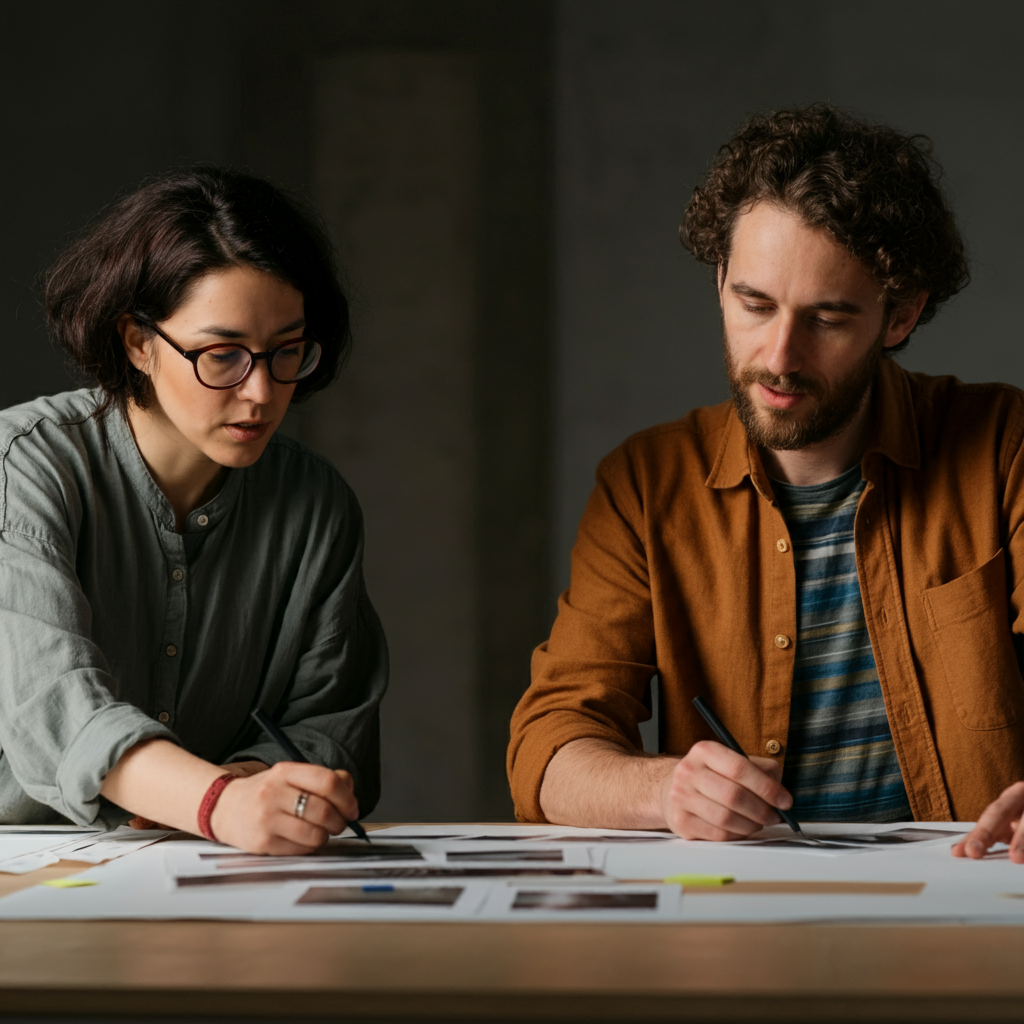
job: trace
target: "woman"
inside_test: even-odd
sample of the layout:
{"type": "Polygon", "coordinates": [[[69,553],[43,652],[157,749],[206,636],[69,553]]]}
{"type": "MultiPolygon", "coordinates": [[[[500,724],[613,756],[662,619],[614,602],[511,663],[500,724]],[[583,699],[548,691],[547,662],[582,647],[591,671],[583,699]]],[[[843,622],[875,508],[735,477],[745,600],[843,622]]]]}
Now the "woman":
{"type": "Polygon", "coordinates": [[[251,852],[286,854],[311,851],[375,804],[379,791],[378,707],[388,680],[386,642],[361,580],[362,528],[358,504],[337,472],[317,455],[275,433],[289,405],[328,385],[349,346],[347,308],[324,235],[273,186],[247,175],[203,167],[162,177],[125,197],[59,258],[44,282],[49,325],[63,349],[95,385],[0,412],[0,823],[121,823],[134,816],[209,836],[251,852]],[[311,764],[289,763],[249,717],[257,706],[275,718],[311,764]]]}

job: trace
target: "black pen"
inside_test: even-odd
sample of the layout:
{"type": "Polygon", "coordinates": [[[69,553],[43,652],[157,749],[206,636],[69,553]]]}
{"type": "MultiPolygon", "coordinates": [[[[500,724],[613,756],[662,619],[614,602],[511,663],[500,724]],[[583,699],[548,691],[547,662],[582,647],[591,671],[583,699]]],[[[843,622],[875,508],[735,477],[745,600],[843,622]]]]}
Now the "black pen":
{"type": "MultiPolygon", "coordinates": [[[[697,696],[692,702],[716,735],[720,742],[735,752],[749,759],[749,755],[743,750],[703,697],[697,696]]],[[[778,808],[774,808],[783,820],[793,831],[802,835],[802,831],[799,824],[791,812],[778,808]]]]}
{"type": "MultiPolygon", "coordinates": [[[[260,726],[281,748],[291,761],[302,763],[311,763],[306,758],[291,741],[287,735],[259,709],[254,709],[251,713],[252,717],[260,726]]],[[[356,836],[370,844],[368,835],[357,820],[352,820],[347,823],[356,836]]]]}

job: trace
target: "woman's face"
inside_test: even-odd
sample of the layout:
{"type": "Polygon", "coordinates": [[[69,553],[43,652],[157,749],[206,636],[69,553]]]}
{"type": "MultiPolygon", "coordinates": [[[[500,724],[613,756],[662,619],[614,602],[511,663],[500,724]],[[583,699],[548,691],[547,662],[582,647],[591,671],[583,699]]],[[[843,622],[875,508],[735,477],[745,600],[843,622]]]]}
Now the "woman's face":
{"type": "MultiPolygon", "coordinates": [[[[241,384],[226,390],[210,390],[197,380],[192,363],[158,335],[146,337],[133,321],[126,320],[121,330],[131,363],[150,377],[154,399],[144,412],[153,429],[160,432],[160,447],[176,460],[205,459],[222,467],[240,468],[251,465],[260,457],[285,414],[296,385],[278,383],[269,376],[266,360],[258,360],[249,376],[241,384]]],[[[302,336],[305,324],[303,295],[292,286],[275,277],[249,267],[236,267],[206,274],[193,284],[184,303],[158,327],[184,350],[194,350],[226,341],[237,342],[258,353],[302,336]]]]}

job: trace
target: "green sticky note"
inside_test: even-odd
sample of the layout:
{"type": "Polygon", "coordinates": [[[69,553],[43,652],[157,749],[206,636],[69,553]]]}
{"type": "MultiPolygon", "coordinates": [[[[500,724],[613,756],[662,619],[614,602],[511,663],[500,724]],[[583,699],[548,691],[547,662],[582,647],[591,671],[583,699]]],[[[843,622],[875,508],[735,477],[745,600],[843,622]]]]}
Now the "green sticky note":
{"type": "Polygon", "coordinates": [[[722,875],[678,874],[664,878],[664,883],[674,883],[694,887],[707,887],[724,885],[735,881],[734,876],[722,875]]]}
{"type": "Polygon", "coordinates": [[[71,877],[44,881],[40,884],[58,889],[92,886],[100,883],[93,880],[71,877]]]}

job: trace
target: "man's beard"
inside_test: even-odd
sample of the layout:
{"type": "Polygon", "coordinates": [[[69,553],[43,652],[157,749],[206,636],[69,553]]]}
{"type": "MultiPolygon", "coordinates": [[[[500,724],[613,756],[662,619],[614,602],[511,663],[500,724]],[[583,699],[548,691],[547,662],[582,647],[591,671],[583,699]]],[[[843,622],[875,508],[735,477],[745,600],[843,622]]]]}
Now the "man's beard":
{"type": "Polygon", "coordinates": [[[751,440],[760,447],[778,451],[798,450],[827,441],[842,431],[856,416],[871,386],[882,357],[884,329],[865,356],[830,387],[817,380],[796,373],[777,376],[762,368],[748,367],[738,373],[730,352],[728,339],[724,338],[726,371],[736,410],[751,440]],[[787,393],[802,392],[817,400],[813,409],[801,417],[797,412],[763,406],[757,408],[751,395],[751,387],[758,384],[787,393]]]}

